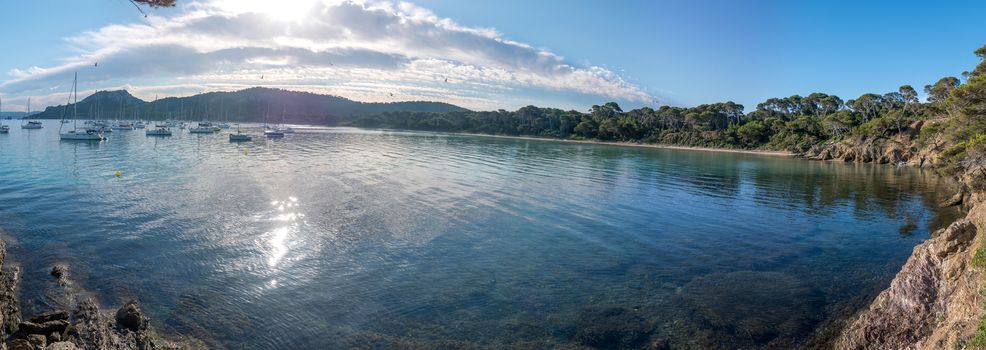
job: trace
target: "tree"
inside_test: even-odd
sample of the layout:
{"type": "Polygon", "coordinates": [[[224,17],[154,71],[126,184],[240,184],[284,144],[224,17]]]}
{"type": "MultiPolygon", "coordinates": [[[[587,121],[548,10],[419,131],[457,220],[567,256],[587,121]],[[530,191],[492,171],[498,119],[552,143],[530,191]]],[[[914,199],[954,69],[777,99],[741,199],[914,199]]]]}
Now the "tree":
{"type": "Polygon", "coordinates": [[[937,108],[938,112],[947,112],[951,115],[951,111],[947,107],[947,100],[952,91],[960,86],[961,83],[959,79],[954,77],[948,76],[950,77],[944,77],[940,79],[933,85],[925,85],[924,90],[928,95],[928,102],[932,103],[937,108]]]}
{"type": "Polygon", "coordinates": [[[148,5],[148,6],[157,8],[162,7],[174,7],[176,3],[176,0],[132,0],[132,2],[142,4],[148,5]]]}
{"type": "Polygon", "coordinates": [[[748,147],[756,147],[763,143],[766,139],[769,133],[768,127],[759,121],[752,121],[739,127],[736,132],[740,140],[748,147]]]}
{"type": "MultiPolygon", "coordinates": [[[[967,82],[952,91],[947,100],[948,105],[953,106],[959,113],[959,120],[961,121],[963,128],[957,135],[964,137],[978,133],[986,132],[986,74],[976,74],[971,76],[967,82]]],[[[982,60],[976,70],[986,65],[986,46],[976,49],[975,54],[982,60]]]]}
{"type": "Polygon", "coordinates": [[[896,117],[892,118],[898,134],[902,133],[903,126],[907,120],[908,107],[918,104],[917,92],[909,85],[904,85],[899,87],[897,95],[900,96],[902,108],[899,114],[895,113],[890,114],[896,117]]]}
{"type": "Polygon", "coordinates": [[[854,100],[851,100],[851,106],[853,110],[864,116],[864,122],[869,120],[877,116],[883,103],[883,97],[877,94],[867,93],[854,100]]]}
{"type": "Polygon", "coordinates": [[[590,120],[584,120],[575,126],[574,131],[577,135],[587,138],[592,138],[596,137],[596,134],[598,129],[596,125],[590,120]]]}

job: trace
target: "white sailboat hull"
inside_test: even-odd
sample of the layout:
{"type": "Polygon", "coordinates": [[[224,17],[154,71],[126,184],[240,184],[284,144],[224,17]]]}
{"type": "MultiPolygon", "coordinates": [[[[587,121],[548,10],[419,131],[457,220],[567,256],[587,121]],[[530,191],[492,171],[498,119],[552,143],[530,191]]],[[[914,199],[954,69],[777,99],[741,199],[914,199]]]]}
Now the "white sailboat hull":
{"type": "Polygon", "coordinates": [[[100,141],[104,139],[104,136],[100,133],[93,131],[86,132],[68,131],[70,132],[60,134],[60,140],[86,141],[100,141]]]}

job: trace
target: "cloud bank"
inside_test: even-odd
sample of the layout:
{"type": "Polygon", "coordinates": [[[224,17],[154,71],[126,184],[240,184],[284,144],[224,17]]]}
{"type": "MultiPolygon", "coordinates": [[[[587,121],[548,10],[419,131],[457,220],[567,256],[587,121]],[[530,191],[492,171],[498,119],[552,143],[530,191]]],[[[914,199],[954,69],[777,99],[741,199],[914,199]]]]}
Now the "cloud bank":
{"type": "Polygon", "coordinates": [[[0,93],[7,95],[31,95],[47,104],[64,103],[65,90],[75,70],[80,74],[80,86],[88,89],[129,87],[145,98],[152,94],[178,95],[255,86],[266,86],[333,94],[364,101],[430,100],[447,102],[475,109],[515,108],[529,103],[566,101],[571,107],[613,100],[641,103],[653,102],[655,97],[611,71],[597,66],[576,66],[550,51],[507,39],[493,29],[466,27],[423,8],[404,2],[341,0],[305,0],[283,1],[253,0],[217,0],[186,3],[175,16],[151,16],[142,23],[112,25],[66,38],[67,43],[82,53],[51,66],[9,70],[9,78],[0,83],[0,93]]]}

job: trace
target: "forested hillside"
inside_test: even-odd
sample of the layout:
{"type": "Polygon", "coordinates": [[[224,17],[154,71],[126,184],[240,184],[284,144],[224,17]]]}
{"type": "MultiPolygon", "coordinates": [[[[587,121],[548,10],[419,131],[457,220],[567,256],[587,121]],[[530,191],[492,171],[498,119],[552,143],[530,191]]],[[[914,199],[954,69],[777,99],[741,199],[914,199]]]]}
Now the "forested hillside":
{"type": "Polygon", "coordinates": [[[427,112],[468,111],[448,103],[416,101],[385,103],[369,103],[354,101],[336,96],[258,87],[243,90],[230,92],[211,92],[185,97],[171,97],[149,102],[136,98],[126,91],[101,91],[85,98],[75,106],[71,104],[51,107],[32,117],[42,119],[60,119],[64,116],[71,118],[74,111],[79,119],[133,119],[156,120],[166,119],[247,121],[254,122],[264,121],[265,115],[279,122],[283,113],[285,122],[305,124],[334,125],[361,115],[376,114],[392,111],[427,112]]]}
{"type": "MultiPolygon", "coordinates": [[[[823,93],[772,98],[759,104],[749,113],[744,112],[745,106],[730,102],[700,105],[692,108],[662,106],[656,109],[644,108],[625,111],[614,102],[593,106],[586,112],[529,106],[513,111],[463,111],[443,113],[408,112],[392,112],[360,117],[353,121],[355,126],[371,127],[583,139],[733,148],[807,151],[813,147],[842,140],[906,139],[910,142],[923,142],[934,139],[942,145],[949,145],[947,163],[954,164],[969,155],[979,155],[982,142],[986,142],[986,63],[982,63],[972,71],[962,73],[961,78],[948,76],[922,87],[928,101],[920,102],[917,89],[906,84],[893,91],[867,94],[848,99],[823,93]]],[[[986,45],[974,52],[980,59],[986,59],[986,45]]]]}

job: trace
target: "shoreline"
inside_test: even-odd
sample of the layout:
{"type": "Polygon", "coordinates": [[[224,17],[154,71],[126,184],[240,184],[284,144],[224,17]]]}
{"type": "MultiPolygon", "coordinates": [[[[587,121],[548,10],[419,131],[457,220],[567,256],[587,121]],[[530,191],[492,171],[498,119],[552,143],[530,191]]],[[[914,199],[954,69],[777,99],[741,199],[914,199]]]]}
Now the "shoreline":
{"type": "MultiPolygon", "coordinates": [[[[688,146],[684,146],[665,144],[653,144],[626,142],[566,139],[546,137],[528,136],[516,136],[470,133],[442,132],[446,134],[498,138],[522,140],[559,142],[581,144],[606,145],[610,146],[648,148],[711,152],[747,154],[782,157],[795,157],[795,153],[787,151],[754,150],[688,146]]],[[[416,131],[414,130],[398,130],[401,131],[416,131]]]]}

